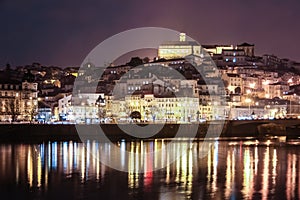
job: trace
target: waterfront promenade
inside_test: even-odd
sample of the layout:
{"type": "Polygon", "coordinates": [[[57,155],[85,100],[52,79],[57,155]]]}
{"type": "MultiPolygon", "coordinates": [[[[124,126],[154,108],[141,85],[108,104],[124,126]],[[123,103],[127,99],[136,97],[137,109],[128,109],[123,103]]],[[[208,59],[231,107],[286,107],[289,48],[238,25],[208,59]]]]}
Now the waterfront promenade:
{"type": "MultiPolygon", "coordinates": [[[[143,133],[137,133],[133,136],[123,131],[124,129],[130,131],[134,129],[135,124],[103,124],[97,125],[53,124],[0,124],[0,142],[11,141],[39,141],[57,140],[66,141],[70,140],[77,141],[89,139],[94,140],[101,140],[105,137],[111,140],[130,139],[140,139],[142,138],[149,139],[183,137],[190,138],[200,138],[210,137],[212,140],[220,137],[224,139],[243,138],[262,138],[271,136],[287,136],[287,138],[296,138],[300,137],[300,119],[281,119],[279,120],[259,120],[221,121],[213,121],[196,124],[166,124],[155,134],[150,137],[144,137],[143,133]],[[210,134],[207,135],[208,130],[210,130],[210,134]],[[100,135],[100,130],[104,134],[100,135]],[[178,134],[178,130],[180,130],[180,134],[178,134]],[[79,129],[80,134],[77,133],[79,129]]],[[[157,128],[158,124],[136,124],[140,126],[146,126],[151,129],[157,128]]]]}

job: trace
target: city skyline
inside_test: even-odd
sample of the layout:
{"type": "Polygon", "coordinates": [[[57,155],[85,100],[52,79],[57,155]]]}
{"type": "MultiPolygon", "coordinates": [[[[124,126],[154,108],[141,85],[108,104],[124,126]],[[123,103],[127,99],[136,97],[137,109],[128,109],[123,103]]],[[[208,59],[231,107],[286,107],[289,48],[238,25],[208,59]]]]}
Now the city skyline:
{"type": "Polygon", "coordinates": [[[299,41],[297,40],[300,30],[295,21],[299,16],[299,2],[289,1],[282,2],[276,1],[246,3],[237,1],[224,2],[218,1],[209,3],[197,2],[186,3],[182,2],[173,3],[169,2],[158,2],[142,3],[134,1],[124,3],[107,1],[103,2],[81,4],[76,1],[71,4],[64,2],[42,2],[32,1],[24,3],[16,1],[3,1],[1,5],[1,20],[5,31],[1,32],[2,44],[0,50],[2,56],[0,62],[1,67],[8,63],[14,66],[37,62],[47,65],[70,66],[79,66],[88,52],[100,42],[113,35],[128,29],[149,26],[163,27],[185,32],[198,41],[201,45],[208,44],[238,44],[244,42],[256,44],[257,54],[261,55],[265,53],[273,54],[279,57],[299,61],[300,57],[298,51],[299,41]]]}

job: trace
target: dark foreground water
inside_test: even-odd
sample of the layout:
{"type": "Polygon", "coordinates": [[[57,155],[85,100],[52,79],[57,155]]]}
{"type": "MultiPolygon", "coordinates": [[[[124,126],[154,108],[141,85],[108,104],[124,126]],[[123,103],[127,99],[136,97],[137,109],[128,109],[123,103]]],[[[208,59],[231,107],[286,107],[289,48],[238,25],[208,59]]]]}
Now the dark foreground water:
{"type": "Polygon", "coordinates": [[[172,145],[172,150],[163,150],[168,145],[168,140],[154,140],[152,141],[121,141],[116,144],[120,151],[120,164],[128,167],[128,172],[117,171],[98,162],[104,151],[105,155],[114,155],[110,144],[101,144],[91,141],[84,144],[72,142],[49,142],[41,144],[0,144],[0,199],[117,199],[300,199],[300,144],[291,142],[287,144],[251,141],[237,142],[220,141],[211,143],[211,151],[204,157],[200,147],[203,142],[193,142],[192,148],[187,141],[178,141],[172,145]],[[165,167],[163,166],[171,155],[182,153],[186,148],[186,153],[171,164],[165,167]],[[122,156],[122,149],[131,152],[139,152],[128,158],[122,156]],[[160,154],[149,155],[147,152],[160,150],[162,150],[160,154]],[[151,172],[155,167],[163,167],[159,170],[151,172]],[[138,172],[142,169],[146,170],[145,174],[138,172]]]}

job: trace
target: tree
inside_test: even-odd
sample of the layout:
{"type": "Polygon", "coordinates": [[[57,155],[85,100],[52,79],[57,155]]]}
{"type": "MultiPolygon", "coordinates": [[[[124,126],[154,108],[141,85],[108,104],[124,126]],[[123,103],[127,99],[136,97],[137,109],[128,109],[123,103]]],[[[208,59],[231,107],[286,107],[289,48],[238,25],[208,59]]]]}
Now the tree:
{"type": "Polygon", "coordinates": [[[152,105],[150,109],[153,123],[155,123],[157,112],[158,114],[159,109],[154,105],[153,106],[152,105]]]}
{"type": "Polygon", "coordinates": [[[149,63],[150,60],[149,57],[144,57],[143,59],[143,63],[149,63]]]}
{"type": "Polygon", "coordinates": [[[11,99],[11,100],[5,102],[5,113],[3,114],[9,115],[11,116],[11,120],[12,122],[16,121],[19,115],[21,114],[20,110],[19,101],[15,99],[11,99]]]}
{"type": "Polygon", "coordinates": [[[133,67],[135,67],[143,64],[143,60],[141,58],[137,57],[132,57],[130,61],[131,62],[126,63],[129,65],[133,67]]]}
{"type": "Polygon", "coordinates": [[[138,111],[134,111],[130,114],[130,118],[135,119],[141,119],[141,113],[138,111]]]}
{"type": "Polygon", "coordinates": [[[30,109],[26,111],[27,116],[29,116],[29,119],[31,123],[35,117],[38,113],[37,110],[37,106],[35,105],[33,105],[30,109]]]}
{"type": "Polygon", "coordinates": [[[8,62],[6,65],[6,67],[5,71],[9,71],[7,72],[11,71],[11,66],[8,62]]]}
{"type": "Polygon", "coordinates": [[[105,106],[105,100],[100,94],[98,98],[96,101],[96,103],[95,103],[98,109],[98,117],[100,120],[101,123],[102,119],[106,117],[106,109],[104,108],[105,106]]]}
{"type": "Polygon", "coordinates": [[[106,115],[106,111],[103,106],[98,106],[98,116],[100,120],[101,123],[102,119],[104,119],[106,115]]]}

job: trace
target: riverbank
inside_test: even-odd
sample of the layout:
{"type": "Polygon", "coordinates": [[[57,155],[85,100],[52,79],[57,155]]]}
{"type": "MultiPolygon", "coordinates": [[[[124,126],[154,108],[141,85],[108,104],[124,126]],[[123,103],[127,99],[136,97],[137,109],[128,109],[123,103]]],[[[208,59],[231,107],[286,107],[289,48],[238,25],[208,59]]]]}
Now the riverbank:
{"type": "Polygon", "coordinates": [[[40,142],[43,141],[77,141],[90,139],[91,140],[104,140],[107,138],[111,140],[151,138],[172,138],[176,137],[195,138],[206,138],[204,137],[216,138],[220,137],[225,139],[236,138],[262,138],[272,136],[286,136],[289,138],[296,138],[300,137],[300,119],[290,119],[288,120],[254,120],[232,121],[214,121],[197,124],[166,124],[161,128],[156,124],[141,124],[137,125],[131,124],[111,124],[89,125],[59,124],[0,124],[0,142],[13,141],[19,141],[23,142],[30,141],[40,142]],[[140,133],[135,133],[135,126],[141,126],[140,133]],[[154,130],[156,132],[150,136],[145,133],[150,130],[154,130]],[[148,127],[144,132],[142,126],[148,127]]]}

